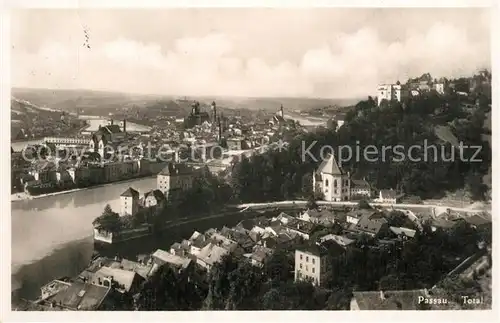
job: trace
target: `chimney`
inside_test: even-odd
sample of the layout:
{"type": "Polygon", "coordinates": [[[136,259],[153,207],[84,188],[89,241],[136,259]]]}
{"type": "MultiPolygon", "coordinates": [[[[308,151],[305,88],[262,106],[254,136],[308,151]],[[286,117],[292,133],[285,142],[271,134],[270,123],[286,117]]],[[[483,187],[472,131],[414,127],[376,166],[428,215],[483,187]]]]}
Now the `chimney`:
{"type": "Polygon", "coordinates": [[[280,115],[283,119],[284,117],[284,115],[283,106],[281,103],[280,111],[280,115]]]}
{"type": "Polygon", "coordinates": [[[385,300],[385,295],[383,291],[381,289],[380,292],[380,298],[381,300],[385,300]]]}
{"type": "Polygon", "coordinates": [[[126,133],[126,119],[124,119],[123,122],[123,132],[126,133]]]}
{"type": "Polygon", "coordinates": [[[111,125],[115,124],[114,123],[114,120],[112,118],[110,121],[111,125]]]}

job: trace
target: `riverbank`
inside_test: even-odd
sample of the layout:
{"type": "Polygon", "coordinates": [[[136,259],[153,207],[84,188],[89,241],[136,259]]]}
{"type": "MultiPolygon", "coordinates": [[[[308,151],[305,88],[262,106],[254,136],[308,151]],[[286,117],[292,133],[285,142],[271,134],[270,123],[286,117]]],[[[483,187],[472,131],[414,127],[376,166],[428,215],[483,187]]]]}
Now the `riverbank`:
{"type": "Polygon", "coordinates": [[[143,176],[124,180],[112,182],[110,183],[100,184],[88,187],[72,189],[49,193],[37,195],[30,195],[26,192],[11,194],[11,202],[18,202],[28,200],[38,199],[47,197],[60,195],[72,193],[87,190],[103,187],[110,186],[116,184],[131,182],[141,179],[153,178],[157,175],[151,175],[147,176],[143,176]]]}

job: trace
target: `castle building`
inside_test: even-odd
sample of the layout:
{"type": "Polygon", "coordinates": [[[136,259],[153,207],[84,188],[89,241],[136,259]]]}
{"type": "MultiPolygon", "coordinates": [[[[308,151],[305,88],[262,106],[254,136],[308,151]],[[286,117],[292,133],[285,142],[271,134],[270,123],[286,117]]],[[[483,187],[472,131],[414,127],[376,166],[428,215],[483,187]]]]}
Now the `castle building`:
{"type": "Polygon", "coordinates": [[[130,187],[127,190],[120,195],[121,212],[120,213],[121,216],[130,215],[135,215],[137,212],[139,208],[139,192],[134,189],[130,187]]]}
{"type": "Polygon", "coordinates": [[[408,92],[406,88],[398,82],[399,83],[393,84],[383,84],[378,86],[377,91],[377,98],[378,106],[380,106],[381,102],[384,100],[390,101],[394,100],[400,102],[407,96],[408,92]]]}
{"type": "Polygon", "coordinates": [[[159,190],[163,193],[166,199],[173,200],[179,198],[183,191],[190,189],[192,187],[195,174],[195,170],[192,168],[184,164],[169,162],[165,168],[158,174],[157,179],[157,186],[159,190]]]}
{"type": "Polygon", "coordinates": [[[337,162],[333,154],[330,154],[320,165],[313,176],[313,189],[315,193],[320,192],[324,194],[324,200],[329,201],[345,201],[350,200],[351,192],[351,185],[350,174],[344,171],[337,162]]]}

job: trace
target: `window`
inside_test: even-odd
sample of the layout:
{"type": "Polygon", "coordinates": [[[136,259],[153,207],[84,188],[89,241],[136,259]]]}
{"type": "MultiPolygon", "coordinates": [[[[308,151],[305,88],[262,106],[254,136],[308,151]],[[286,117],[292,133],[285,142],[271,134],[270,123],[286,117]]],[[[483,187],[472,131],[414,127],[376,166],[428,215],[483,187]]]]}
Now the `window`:
{"type": "Polygon", "coordinates": [[[309,257],[307,255],[306,257],[306,262],[310,261],[309,260],[309,257]]]}
{"type": "Polygon", "coordinates": [[[305,267],[307,273],[308,270],[308,266],[305,267]]]}
{"type": "Polygon", "coordinates": [[[316,259],[312,258],[312,263],[315,264],[315,260],[316,259]]]}
{"type": "Polygon", "coordinates": [[[332,186],[337,187],[337,180],[334,180],[334,185],[332,186]]]}
{"type": "Polygon", "coordinates": [[[302,263],[300,263],[300,269],[304,268],[303,267],[302,263]]]}
{"type": "Polygon", "coordinates": [[[315,273],[315,268],[313,266],[312,270],[312,273],[315,273]]]}
{"type": "Polygon", "coordinates": [[[302,254],[300,254],[300,260],[304,259],[303,258],[302,254]]]}
{"type": "Polygon", "coordinates": [[[328,188],[329,183],[327,178],[325,181],[325,184],[328,188]]]}

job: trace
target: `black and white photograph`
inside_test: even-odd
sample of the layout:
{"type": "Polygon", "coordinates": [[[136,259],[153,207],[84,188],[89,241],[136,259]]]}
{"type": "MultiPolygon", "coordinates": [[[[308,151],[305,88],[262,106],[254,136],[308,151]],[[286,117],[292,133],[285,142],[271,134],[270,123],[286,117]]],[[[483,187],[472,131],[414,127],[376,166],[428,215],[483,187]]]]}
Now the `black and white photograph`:
{"type": "MultiPolygon", "coordinates": [[[[493,183],[492,99],[493,79],[493,7],[289,7],[87,7],[8,8],[7,66],[1,73],[10,73],[3,110],[10,126],[10,200],[4,203],[3,232],[10,232],[3,261],[10,269],[10,312],[62,311],[492,311],[493,183]]],[[[9,299],[5,286],[1,298],[9,299]]]]}

